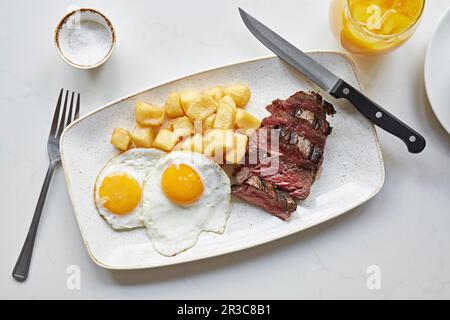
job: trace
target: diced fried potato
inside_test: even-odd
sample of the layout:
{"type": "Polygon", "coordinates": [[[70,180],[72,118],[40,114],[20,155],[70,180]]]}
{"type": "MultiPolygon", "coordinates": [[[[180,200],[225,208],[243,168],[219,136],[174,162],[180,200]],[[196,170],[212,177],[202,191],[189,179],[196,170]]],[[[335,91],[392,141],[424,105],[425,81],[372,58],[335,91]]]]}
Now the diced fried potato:
{"type": "Polygon", "coordinates": [[[216,101],[206,94],[202,94],[192,102],[186,114],[192,121],[202,121],[208,117],[212,114],[216,112],[218,105],[216,101]]]}
{"type": "Polygon", "coordinates": [[[221,102],[217,110],[216,116],[213,123],[213,128],[220,129],[232,129],[234,128],[235,120],[235,111],[233,107],[226,103],[222,102],[221,102]]]}
{"type": "Polygon", "coordinates": [[[184,141],[181,149],[187,151],[191,151],[199,153],[203,153],[203,136],[199,133],[197,133],[191,137],[186,138],[186,140],[184,141]]]}
{"type": "Polygon", "coordinates": [[[196,100],[199,95],[198,92],[194,91],[184,91],[179,94],[180,100],[181,105],[185,115],[186,113],[187,115],[187,111],[194,100],[196,100]]]}
{"type": "Polygon", "coordinates": [[[194,131],[194,126],[193,124],[188,117],[184,116],[173,119],[171,119],[169,123],[170,128],[172,128],[173,132],[179,136],[182,137],[186,136],[190,136],[194,131]]]}
{"type": "Polygon", "coordinates": [[[225,103],[231,106],[232,108],[233,106],[233,110],[236,111],[236,104],[231,96],[227,95],[225,96],[221,99],[219,103],[225,103]]]}
{"type": "Polygon", "coordinates": [[[152,146],[154,147],[168,152],[172,150],[177,143],[179,139],[178,135],[177,135],[173,132],[166,129],[161,129],[154,140],[152,146]]]}
{"type": "Polygon", "coordinates": [[[202,133],[204,134],[206,133],[213,128],[213,124],[216,116],[216,114],[214,113],[204,120],[202,124],[202,133]]]}
{"type": "Polygon", "coordinates": [[[223,161],[223,156],[226,150],[232,148],[233,144],[233,131],[229,130],[213,129],[206,134],[203,138],[203,153],[208,156],[212,156],[217,158],[216,160],[219,164],[222,159],[223,161]]]}
{"type": "Polygon", "coordinates": [[[132,130],[131,134],[131,138],[133,143],[136,147],[142,148],[151,148],[155,137],[155,134],[152,127],[143,127],[137,126],[132,130]]]}
{"type": "Polygon", "coordinates": [[[138,124],[142,126],[158,126],[162,124],[164,120],[164,110],[158,107],[148,103],[138,101],[136,104],[135,113],[135,117],[138,124]]]}
{"type": "Polygon", "coordinates": [[[225,95],[230,95],[236,104],[236,106],[241,108],[245,106],[249,102],[251,94],[250,91],[249,87],[247,85],[243,85],[237,84],[239,85],[232,85],[225,87],[224,92],[225,95]]]}
{"type": "Polygon", "coordinates": [[[203,122],[201,121],[193,121],[194,131],[194,133],[203,133],[203,122]]]}
{"type": "Polygon", "coordinates": [[[166,118],[165,118],[162,124],[159,126],[153,128],[155,133],[156,133],[160,130],[162,129],[166,129],[170,131],[172,131],[172,129],[170,119],[166,118]]]}
{"type": "Polygon", "coordinates": [[[227,163],[230,163],[237,164],[242,162],[245,156],[248,142],[248,137],[245,135],[237,133],[234,133],[233,140],[233,144],[232,148],[228,149],[225,154],[225,159],[227,163]]]}
{"type": "Polygon", "coordinates": [[[205,93],[212,97],[216,102],[218,102],[222,99],[223,95],[223,91],[222,87],[218,86],[216,86],[209,89],[204,92],[205,93]]]}
{"type": "Polygon", "coordinates": [[[165,104],[165,111],[168,116],[172,118],[180,117],[184,115],[184,113],[183,109],[181,105],[180,96],[178,93],[174,92],[169,95],[165,104]]]}
{"type": "Polygon", "coordinates": [[[192,137],[192,143],[193,149],[191,150],[195,152],[202,153],[203,151],[203,137],[199,132],[192,137]]]}
{"type": "Polygon", "coordinates": [[[181,143],[181,147],[179,148],[183,151],[192,151],[193,146],[192,145],[192,137],[186,137],[181,143]]]}
{"type": "Polygon", "coordinates": [[[236,127],[240,129],[258,129],[261,125],[261,121],[248,112],[242,109],[237,108],[236,113],[236,127]]]}
{"type": "Polygon", "coordinates": [[[121,151],[125,151],[128,150],[131,141],[131,137],[129,132],[125,129],[121,128],[116,128],[113,132],[113,133],[111,137],[111,144],[121,151]]]}

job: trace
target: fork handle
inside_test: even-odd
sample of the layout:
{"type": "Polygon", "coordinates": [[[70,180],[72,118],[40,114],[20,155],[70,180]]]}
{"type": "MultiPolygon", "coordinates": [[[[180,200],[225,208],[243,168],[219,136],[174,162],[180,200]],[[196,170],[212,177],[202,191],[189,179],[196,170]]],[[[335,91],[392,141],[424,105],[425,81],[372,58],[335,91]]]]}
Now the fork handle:
{"type": "Polygon", "coordinates": [[[27,236],[15,266],[13,270],[12,275],[16,280],[22,282],[27,279],[29,269],[35,240],[40,219],[42,211],[53,173],[55,168],[56,168],[57,162],[51,162],[48,168],[35,211],[33,217],[27,236]]]}

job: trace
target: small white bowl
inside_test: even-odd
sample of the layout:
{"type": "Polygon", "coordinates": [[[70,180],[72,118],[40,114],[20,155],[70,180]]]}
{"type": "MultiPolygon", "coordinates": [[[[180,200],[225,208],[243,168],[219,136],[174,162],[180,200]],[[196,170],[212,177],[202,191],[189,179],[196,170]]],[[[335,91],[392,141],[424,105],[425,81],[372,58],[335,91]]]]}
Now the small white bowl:
{"type": "Polygon", "coordinates": [[[60,21],[55,29],[54,38],[54,43],[60,57],[67,63],[75,68],[84,69],[90,69],[95,68],[103,64],[111,55],[116,42],[116,38],[115,31],[109,19],[103,14],[94,9],[84,8],[80,8],[67,13],[60,21]]]}

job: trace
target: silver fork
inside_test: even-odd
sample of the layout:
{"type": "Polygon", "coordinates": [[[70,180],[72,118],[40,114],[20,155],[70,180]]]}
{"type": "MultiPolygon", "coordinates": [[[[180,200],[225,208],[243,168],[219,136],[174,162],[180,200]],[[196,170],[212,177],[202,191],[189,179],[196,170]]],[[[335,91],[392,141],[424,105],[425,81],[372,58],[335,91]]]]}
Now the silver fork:
{"type": "Polygon", "coordinates": [[[78,92],[75,111],[73,107],[74,99],[74,91],[71,95],[69,111],[67,113],[67,107],[69,92],[67,89],[65,95],[63,108],[61,109],[62,98],[64,89],[61,89],[54,114],[49,136],[48,138],[47,147],[50,162],[39,197],[38,201],[29,230],[16,264],[11,275],[18,281],[25,281],[27,278],[31,260],[35,240],[42,211],[53,173],[55,169],[60,162],[60,152],[59,143],[62,132],[71,122],[79,117],[80,103],[80,95],[78,92]]]}

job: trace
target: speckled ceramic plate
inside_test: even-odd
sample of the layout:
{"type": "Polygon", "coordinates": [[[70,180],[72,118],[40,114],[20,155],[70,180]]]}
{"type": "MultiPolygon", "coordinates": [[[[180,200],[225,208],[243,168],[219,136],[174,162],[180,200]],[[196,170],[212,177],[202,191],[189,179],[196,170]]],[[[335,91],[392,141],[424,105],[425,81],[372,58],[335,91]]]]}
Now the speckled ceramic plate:
{"type": "MultiPolygon", "coordinates": [[[[192,248],[174,257],[166,257],[157,253],[142,229],[124,232],[115,232],[97,213],[92,196],[95,179],[103,165],[118,152],[108,143],[114,127],[132,128],[134,124],[134,107],[136,100],[146,100],[162,105],[169,92],[190,89],[205,89],[213,85],[240,82],[248,83],[252,92],[252,98],[246,109],[261,118],[268,115],[264,107],[276,98],[285,98],[299,90],[317,90],[317,88],[289,66],[276,57],[268,57],[223,67],[185,77],[120,99],[99,108],[70,125],[64,132],[61,141],[62,161],[70,195],[84,242],[92,259],[102,267],[113,269],[133,269],[155,267],[202,259],[248,248],[278,239],[321,223],[344,213],[370,199],[380,190],[384,181],[384,167],[376,133],[373,125],[348,104],[335,100],[323,93],[324,97],[335,105],[337,113],[331,122],[334,129],[327,142],[323,170],[308,199],[300,203],[297,212],[285,223],[255,206],[233,199],[230,217],[224,234],[202,233],[197,244],[192,248]]],[[[336,53],[310,53],[314,58],[354,86],[359,87],[356,73],[352,63],[346,56],[336,53]]]]}

